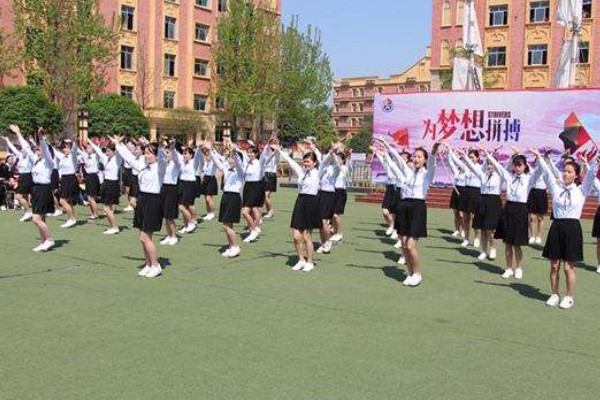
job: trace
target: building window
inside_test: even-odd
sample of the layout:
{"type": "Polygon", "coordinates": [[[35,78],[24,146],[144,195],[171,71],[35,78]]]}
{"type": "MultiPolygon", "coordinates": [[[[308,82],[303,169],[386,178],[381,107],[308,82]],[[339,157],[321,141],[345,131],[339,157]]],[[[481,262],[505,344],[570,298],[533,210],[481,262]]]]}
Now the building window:
{"type": "Polygon", "coordinates": [[[549,1],[538,1],[530,3],[530,14],[529,23],[539,23],[546,22],[550,21],[550,5],[549,1]]]}
{"type": "Polygon", "coordinates": [[[383,87],[378,87],[377,90],[378,93],[381,94],[383,93],[383,87]]]}
{"type": "Polygon", "coordinates": [[[122,6],[121,9],[121,27],[123,30],[127,30],[132,31],[134,28],[134,13],[135,9],[132,7],[126,6],[122,6]]]}
{"type": "Polygon", "coordinates": [[[464,0],[460,0],[457,2],[457,6],[456,25],[458,26],[462,26],[465,18],[465,2],[464,0]]]}
{"type": "Polygon", "coordinates": [[[502,26],[508,24],[508,5],[500,5],[496,6],[491,6],[489,9],[489,26],[502,26]]]}
{"type": "Polygon", "coordinates": [[[442,11],[442,27],[451,26],[451,19],[452,21],[451,14],[451,4],[449,0],[445,0],[443,4],[442,11]]]}
{"type": "Polygon", "coordinates": [[[587,19],[591,18],[592,14],[592,1],[590,0],[583,0],[582,3],[582,17],[583,19],[587,19]]]}
{"type": "Polygon", "coordinates": [[[227,0],[218,0],[218,11],[224,13],[228,11],[227,0]]]}
{"type": "Polygon", "coordinates": [[[198,6],[206,8],[210,7],[209,6],[209,0],[195,0],[195,4],[198,6]]]}
{"type": "Polygon", "coordinates": [[[167,16],[166,18],[165,16],[165,30],[164,35],[165,39],[175,39],[176,35],[176,18],[171,17],[167,16]]]}
{"type": "Polygon", "coordinates": [[[133,98],[133,88],[132,86],[128,86],[122,85],[120,88],[120,95],[131,99],[133,98]]]}
{"type": "Polygon", "coordinates": [[[425,85],[420,85],[420,92],[429,92],[429,86],[425,85]]]}
{"type": "Polygon", "coordinates": [[[589,63],[589,42],[580,42],[579,45],[579,50],[578,63],[586,64],[589,63]]]}
{"type": "Polygon", "coordinates": [[[221,110],[223,110],[225,107],[224,101],[223,99],[218,97],[215,101],[215,105],[216,109],[221,110]]]}
{"type": "Polygon", "coordinates": [[[199,111],[206,111],[207,100],[207,96],[204,95],[194,94],[193,104],[194,108],[194,110],[199,111]]]}
{"type": "Polygon", "coordinates": [[[194,66],[194,75],[197,76],[206,76],[208,72],[208,62],[203,60],[197,59],[195,59],[194,66]]]}
{"type": "Polygon", "coordinates": [[[172,109],[175,108],[175,92],[169,91],[164,91],[163,96],[163,107],[168,109],[172,109]]]}
{"type": "Polygon", "coordinates": [[[497,66],[506,66],[506,47],[489,47],[488,50],[488,66],[492,67],[497,66]]]}
{"type": "Polygon", "coordinates": [[[126,46],[122,45],[121,47],[120,64],[121,69],[133,69],[133,56],[134,48],[129,46],[126,46]]]}
{"type": "Polygon", "coordinates": [[[204,42],[208,42],[208,40],[209,26],[201,24],[196,24],[195,27],[195,39],[198,41],[204,42]]]}
{"type": "Polygon", "coordinates": [[[176,65],[175,67],[176,56],[171,54],[165,54],[164,57],[164,74],[168,76],[173,77],[175,76],[175,71],[176,65]]]}
{"type": "Polygon", "coordinates": [[[448,40],[443,40],[441,44],[441,53],[440,64],[443,65],[448,65],[450,64],[451,54],[451,46],[448,40]]]}
{"type": "Polygon", "coordinates": [[[547,45],[545,44],[543,45],[528,45],[528,65],[547,65],[547,45]]]}

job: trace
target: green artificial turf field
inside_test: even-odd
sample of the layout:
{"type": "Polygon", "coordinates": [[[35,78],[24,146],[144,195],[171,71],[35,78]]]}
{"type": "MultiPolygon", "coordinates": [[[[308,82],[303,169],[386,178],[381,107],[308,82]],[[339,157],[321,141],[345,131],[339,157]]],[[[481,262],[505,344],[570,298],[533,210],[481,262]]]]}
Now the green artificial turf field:
{"type": "MultiPolygon", "coordinates": [[[[150,280],[135,275],[142,260],[136,231],[128,229],[116,236],[103,236],[104,226],[85,224],[66,230],[58,228],[63,218],[49,220],[60,247],[43,255],[33,253],[37,235],[32,223],[19,223],[14,212],[0,212],[2,262],[0,268],[0,399],[445,399],[596,399],[600,390],[600,312],[600,277],[595,272],[595,248],[590,237],[591,223],[584,221],[586,264],[578,268],[579,285],[573,310],[549,309],[543,304],[549,294],[548,265],[538,248],[527,248],[524,280],[503,280],[500,276],[503,256],[493,263],[476,263],[476,250],[463,248],[448,235],[451,218],[449,210],[429,210],[429,238],[421,242],[424,280],[420,288],[403,288],[404,271],[396,265],[397,253],[389,239],[384,239],[379,206],[348,202],[344,241],[328,256],[318,256],[315,272],[291,272],[295,259],[288,226],[296,191],[283,188],[277,195],[277,218],[265,222],[259,242],[243,246],[241,257],[228,261],[217,253],[225,241],[218,222],[202,223],[197,233],[184,237],[177,247],[159,247],[163,265],[169,264],[161,278],[150,280]]],[[[120,226],[129,226],[132,214],[119,214],[120,226]]],[[[79,206],[80,217],[87,212],[79,206]]]]}

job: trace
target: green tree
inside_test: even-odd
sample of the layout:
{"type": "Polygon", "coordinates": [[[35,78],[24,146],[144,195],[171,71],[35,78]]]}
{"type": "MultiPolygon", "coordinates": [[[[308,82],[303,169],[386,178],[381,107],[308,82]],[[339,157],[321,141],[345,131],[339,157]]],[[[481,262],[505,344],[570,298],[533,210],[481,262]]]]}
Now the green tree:
{"type": "Polygon", "coordinates": [[[101,94],[93,98],[84,105],[84,109],[88,112],[89,118],[89,136],[101,136],[110,134],[119,133],[131,137],[136,137],[140,135],[147,136],[149,129],[149,124],[147,119],[138,105],[132,100],[126,97],[114,94],[101,94]]]}
{"type": "Polygon", "coordinates": [[[5,87],[0,93],[0,132],[7,132],[9,124],[17,124],[25,135],[32,135],[36,133],[39,127],[45,128],[47,132],[56,135],[62,131],[63,121],[63,115],[59,107],[52,103],[45,93],[37,87],[27,86],[19,87],[5,87]]]}
{"type": "Polygon", "coordinates": [[[319,31],[308,25],[306,32],[301,32],[298,26],[298,18],[294,17],[289,26],[284,27],[282,35],[281,58],[281,86],[277,112],[278,128],[280,136],[286,140],[292,141],[297,140],[309,133],[317,132],[324,125],[322,120],[332,86],[333,76],[328,57],[323,51],[319,31]]]}
{"type": "Polygon", "coordinates": [[[363,125],[357,133],[355,134],[348,140],[347,145],[350,148],[356,153],[366,153],[369,151],[369,147],[373,144],[373,121],[372,117],[366,117],[363,121],[363,125]]]}
{"type": "Polygon", "coordinates": [[[252,129],[253,140],[257,138],[258,131],[263,121],[273,121],[279,93],[280,43],[279,17],[269,9],[266,1],[261,1],[257,4],[243,0],[233,0],[228,3],[228,12],[222,16],[217,27],[218,39],[213,48],[214,64],[213,72],[216,84],[212,91],[221,121],[231,121],[233,130],[252,129]]]}
{"type": "Polygon", "coordinates": [[[13,7],[15,20],[15,34],[20,43],[24,43],[24,65],[27,71],[35,71],[37,78],[44,90],[64,111],[66,116],[65,131],[72,136],[76,130],[76,117],[79,106],[92,96],[101,92],[105,85],[105,71],[115,61],[117,35],[113,25],[107,25],[99,10],[99,0],[14,0],[13,7]]]}
{"type": "Polygon", "coordinates": [[[169,135],[176,136],[180,136],[180,138],[183,143],[187,143],[187,139],[195,138],[199,134],[203,137],[205,137],[207,133],[207,128],[205,120],[200,113],[189,108],[180,107],[169,111],[166,122],[165,130],[169,135]]]}

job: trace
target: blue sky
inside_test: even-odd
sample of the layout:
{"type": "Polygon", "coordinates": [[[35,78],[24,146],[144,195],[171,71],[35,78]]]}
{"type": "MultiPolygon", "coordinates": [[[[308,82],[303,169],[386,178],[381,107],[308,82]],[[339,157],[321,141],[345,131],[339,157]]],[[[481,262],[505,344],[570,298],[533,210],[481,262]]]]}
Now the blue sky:
{"type": "Polygon", "coordinates": [[[324,50],[329,56],[336,79],[355,76],[376,75],[384,77],[400,72],[414,63],[424,54],[431,39],[431,18],[432,6],[429,0],[283,0],[283,15],[284,23],[288,22],[292,15],[298,15],[301,27],[310,24],[317,27],[321,30],[324,50]]]}

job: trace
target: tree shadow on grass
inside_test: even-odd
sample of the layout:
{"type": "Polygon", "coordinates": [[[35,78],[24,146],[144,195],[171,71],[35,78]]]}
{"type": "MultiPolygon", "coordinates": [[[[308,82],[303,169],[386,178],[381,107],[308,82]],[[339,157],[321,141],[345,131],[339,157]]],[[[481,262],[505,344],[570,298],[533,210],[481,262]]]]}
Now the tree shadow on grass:
{"type": "Polygon", "coordinates": [[[488,272],[492,274],[499,275],[500,275],[505,271],[500,267],[498,266],[493,264],[487,263],[481,261],[477,261],[475,264],[477,268],[483,271],[488,272]]]}
{"type": "Polygon", "coordinates": [[[59,249],[70,242],[70,240],[62,239],[58,240],[55,240],[54,243],[55,243],[53,247],[48,250],[49,252],[59,249]]]}
{"type": "Polygon", "coordinates": [[[540,291],[540,289],[530,285],[522,283],[507,283],[507,284],[487,282],[478,280],[476,280],[475,283],[488,285],[493,286],[507,287],[517,292],[521,295],[528,298],[544,302],[548,299],[549,295],[540,291]]]}
{"type": "Polygon", "coordinates": [[[163,270],[168,268],[172,266],[172,264],[169,258],[163,257],[159,257],[158,260],[159,264],[163,269],[163,270]]]}
{"type": "Polygon", "coordinates": [[[578,263],[580,264],[576,264],[576,268],[582,269],[589,272],[594,272],[592,273],[597,274],[597,266],[594,266],[582,263],[578,263]]]}
{"type": "Polygon", "coordinates": [[[454,232],[452,230],[444,228],[438,228],[437,231],[444,235],[450,235],[454,232]]]}
{"type": "Polygon", "coordinates": [[[284,253],[278,253],[272,252],[265,251],[261,252],[263,256],[270,257],[277,257],[282,258],[284,257],[288,259],[285,264],[291,267],[295,265],[299,260],[298,256],[294,254],[292,255],[284,253]]]}
{"type": "Polygon", "coordinates": [[[407,277],[406,273],[402,270],[396,267],[392,266],[377,267],[371,266],[362,265],[354,264],[346,264],[347,267],[360,269],[375,270],[380,270],[384,275],[386,277],[395,281],[399,282],[403,282],[407,277]]]}

